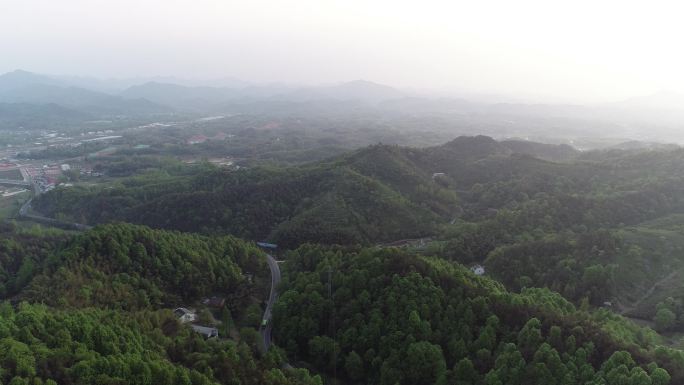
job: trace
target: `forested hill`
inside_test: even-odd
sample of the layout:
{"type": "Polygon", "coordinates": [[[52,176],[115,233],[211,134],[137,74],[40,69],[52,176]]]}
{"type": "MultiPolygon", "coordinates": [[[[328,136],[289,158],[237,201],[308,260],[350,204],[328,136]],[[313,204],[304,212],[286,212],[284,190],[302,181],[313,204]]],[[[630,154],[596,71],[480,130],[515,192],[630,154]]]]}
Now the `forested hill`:
{"type": "Polygon", "coordinates": [[[436,160],[441,159],[453,161],[461,160],[462,161],[482,159],[491,156],[509,156],[513,154],[517,154],[528,155],[537,158],[552,161],[567,161],[575,159],[581,155],[581,152],[568,145],[559,145],[549,144],[520,140],[507,140],[497,141],[487,136],[479,135],[470,137],[466,136],[459,137],[449,142],[442,145],[425,149],[424,153],[428,158],[432,158],[436,160]]]}
{"type": "Polygon", "coordinates": [[[61,247],[68,238],[66,234],[60,231],[44,231],[36,229],[21,228],[10,223],[2,222],[0,226],[0,298],[7,298],[15,295],[25,287],[41,269],[47,257],[61,247]]]}
{"type": "Polygon", "coordinates": [[[41,302],[55,306],[97,306],[131,310],[170,307],[222,292],[231,293],[230,300],[237,302],[246,299],[239,296],[245,281],[244,271],[264,277],[269,275],[262,252],[255,246],[229,236],[219,237],[210,237],[159,230],[127,224],[112,224],[97,227],[87,232],[69,239],[64,246],[52,251],[41,265],[36,264],[32,266],[34,277],[18,296],[23,300],[41,302]]]}
{"type": "MultiPolygon", "coordinates": [[[[265,356],[256,355],[256,331],[248,326],[208,341],[181,324],[169,309],[181,303],[192,303],[208,293],[223,292],[236,319],[252,297],[266,298],[266,292],[252,293],[241,272],[254,271],[256,280],[266,281],[262,255],[250,244],[231,237],[206,237],[125,224],[102,225],[81,234],[72,234],[5,229],[17,239],[32,238],[42,246],[15,250],[31,258],[36,268],[18,267],[30,283],[11,298],[20,304],[0,303],[0,382],[12,384],[211,384],[322,385],[321,378],[302,367],[328,378],[335,375],[340,383],[397,384],[518,384],[667,385],[684,381],[684,358],[679,352],[658,346],[662,339],[648,329],[642,329],[604,310],[589,314],[547,289],[525,289],[519,294],[507,292],[499,282],[477,276],[462,265],[394,249],[306,245],[285,254],[283,285],[273,313],[275,345],[265,356]],[[300,369],[280,369],[287,361],[300,369]]],[[[257,305],[255,321],[248,315],[240,320],[254,326],[260,323],[260,309],[257,305]]],[[[16,266],[9,268],[4,274],[16,274],[16,266]]],[[[231,325],[230,314],[222,327],[231,325]]]]}
{"type": "Polygon", "coordinates": [[[578,310],[559,295],[545,289],[526,289],[520,294],[509,293],[493,280],[476,276],[464,267],[428,257],[419,257],[394,249],[349,249],[305,246],[287,254],[284,290],[274,310],[275,335],[279,344],[285,347],[291,360],[306,362],[329,374],[335,374],[349,383],[398,384],[504,384],[508,385],[591,384],[617,385],[624,384],[664,385],[670,383],[670,374],[657,366],[665,366],[672,376],[672,384],[684,381],[684,359],[679,352],[655,346],[659,341],[656,335],[606,313],[600,317],[578,310]]]}
{"type": "Polygon", "coordinates": [[[321,385],[321,380],[304,369],[280,371],[284,358],[276,347],[264,355],[257,355],[257,332],[261,311],[258,303],[267,297],[271,278],[262,253],[251,244],[231,237],[206,237],[159,230],[127,224],[101,225],[82,234],[7,226],[1,227],[0,254],[4,289],[0,299],[0,383],[16,385],[95,384],[215,385],[220,384],[321,385]],[[216,311],[222,317],[219,325],[206,308],[197,314],[202,324],[220,326],[222,338],[206,339],[179,321],[171,310],[179,306],[200,306],[202,297],[217,294],[226,298],[225,307],[216,311]]]}
{"type": "Polygon", "coordinates": [[[237,383],[247,385],[322,385],[319,377],[309,375],[305,368],[281,372],[277,354],[270,354],[260,359],[244,342],[239,344],[230,340],[205,340],[189,328],[180,325],[171,311],[143,311],[132,313],[92,308],[71,310],[50,308],[45,305],[22,303],[15,309],[6,302],[0,305],[0,379],[3,384],[20,385],[40,384],[51,385],[129,384],[134,385],[212,385],[237,383]]]}
{"type": "Polygon", "coordinates": [[[263,167],[234,171],[205,167],[196,174],[144,174],[97,186],[59,188],[41,196],[34,205],[40,212],[63,219],[96,224],[122,220],[162,228],[209,234],[231,234],[254,240],[269,239],[284,248],[295,248],[305,242],[331,244],[375,244],[415,238],[432,238],[427,247],[443,257],[467,264],[479,263],[487,266],[487,272],[514,290],[532,286],[551,288],[576,304],[587,303],[597,307],[610,302],[617,311],[651,321],[659,313],[656,329],[663,331],[684,331],[684,294],[681,231],[684,221],[684,150],[679,148],[616,150],[578,152],[563,146],[507,141],[498,142],[487,136],[461,137],[440,146],[423,149],[381,145],[370,146],[322,162],[294,167],[263,167]]]}
{"type": "Polygon", "coordinates": [[[330,160],[304,166],[284,168],[260,168],[237,171],[205,171],[196,176],[161,177],[152,175],[125,179],[120,183],[102,187],[58,189],[42,196],[35,203],[35,208],[45,214],[84,223],[94,224],[119,220],[178,230],[211,233],[225,232],[249,239],[268,239],[290,248],[306,242],[339,243],[343,244],[384,242],[427,236],[435,233],[441,224],[447,223],[462,212],[454,187],[469,177],[471,168],[480,169],[479,163],[491,157],[509,159],[517,150],[536,155],[566,158],[575,153],[564,147],[536,144],[521,145],[517,142],[497,142],[487,137],[463,137],[438,148],[416,149],[382,145],[371,146],[330,160]]]}
{"type": "Polygon", "coordinates": [[[457,195],[432,178],[432,174],[407,161],[404,149],[385,146],[374,146],[348,156],[311,165],[285,168],[259,168],[236,171],[218,170],[206,171],[191,177],[132,177],[110,186],[84,187],[58,189],[43,195],[35,202],[34,207],[43,214],[92,224],[119,220],[144,224],[154,227],[209,233],[228,233],[250,239],[268,239],[288,247],[305,242],[342,243],[367,243],[425,236],[435,232],[438,225],[451,219],[459,211],[457,195]]]}

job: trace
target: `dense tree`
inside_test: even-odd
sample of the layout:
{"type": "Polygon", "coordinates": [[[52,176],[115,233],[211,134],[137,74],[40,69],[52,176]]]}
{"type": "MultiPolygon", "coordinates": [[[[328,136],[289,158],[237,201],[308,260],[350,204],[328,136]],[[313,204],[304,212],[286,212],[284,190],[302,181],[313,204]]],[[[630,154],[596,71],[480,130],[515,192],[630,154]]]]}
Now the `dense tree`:
{"type": "Polygon", "coordinates": [[[358,381],[364,378],[364,363],[361,357],[354,351],[352,351],[346,356],[344,368],[348,374],[349,378],[353,381],[358,381]]]}
{"type": "Polygon", "coordinates": [[[55,384],[125,383],[130,384],[210,384],[223,383],[262,384],[277,378],[274,384],[291,385],[320,384],[320,378],[310,377],[306,371],[300,371],[295,375],[287,375],[259,360],[248,349],[231,341],[203,340],[187,327],[167,328],[163,325],[177,322],[171,311],[125,313],[121,311],[88,309],[82,310],[59,310],[23,303],[15,310],[6,309],[0,321],[0,366],[0,381],[4,383],[55,384]]]}
{"type": "Polygon", "coordinates": [[[404,378],[409,383],[420,385],[443,384],[446,378],[446,364],[440,346],[432,344],[426,341],[419,341],[409,345],[406,351],[406,359],[404,368],[405,374],[404,378]]]}
{"type": "Polygon", "coordinates": [[[14,295],[26,286],[39,271],[46,258],[62,245],[66,240],[68,235],[62,231],[42,228],[37,226],[30,228],[21,227],[11,223],[1,223],[0,228],[0,298],[14,295]]]}
{"type": "Polygon", "coordinates": [[[519,294],[508,293],[501,285],[489,279],[476,276],[460,265],[391,249],[327,248],[307,245],[286,254],[285,290],[274,308],[274,334],[278,344],[285,346],[290,356],[314,364],[317,369],[333,375],[335,366],[330,360],[337,356],[340,377],[357,382],[362,371],[368,383],[455,384],[563,384],[621,381],[623,377],[635,383],[661,376],[661,371],[642,371],[639,365],[656,362],[673,369],[684,359],[670,357],[671,351],[663,351],[663,360],[657,359],[652,340],[635,337],[641,332],[622,325],[620,319],[594,317],[577,309],[559,295],[544,289],[528,289],[519,294]],[[328,271],[332,272],[331,296],[328,296],[328,271]],[[358,352],[364,352],[362,365],[358,352]]]}
{"type": "Polygon", "coordinates": [[[349,156],[315,165],[284,169],[266,168],[231,171],[215,169],[198,170],[192,177],[182,173],[150,175],[125,179],[111,188],[102,187],[57,189],[41,196],[34,204],[35,208],[50,216],[61,215],[74,218],[84,217],[90,223],[125,221],[184,231],[225,232],[252,239],[268,238],[282,246],[291,247],[303,242],[314,242],[348,244],[377,242],[419,237],[437,229],[436,223],[452,216],[458,209],[458,199],[455,193],[436,183],[429,174],[419,169],[399,147],[375,146],[349,156]]]}
{"type": "Polygon", "coordinates": [[[654,319],[656,330],[661,331],[665,331],[669,329],[674,326],[676,320],[676,316],[670,309],[664,308],[659,308],[656,313],[654,319]]]}
{"type": "MultiPolygon", "coordinates": [[[[317,382],[275,369],[285,362],[284,354],[269,353],[259,365],[251,358],[263,309],[255,303],[253,288],[245,282],[245,273],[267,274],[260,252],[248,243],[216,234],[230,233],[253,239],[270,239],[288,250],[308,242],[347,245],[333,248],[305,245],[286,255],[283,290],[274,310],[274,335],[292,362],[302,361],[328,376],[338,371],[342,381],[390,384],[401,383],[505,384],[658,384],[684,382],[684,354],[657,345],[663,342],[652,330],[636,327],[607,309],[641,296],[647,286],[658,290],[657,295],[635,302],[631,314],[654,319],[658,331],[679,330],[684,324],[681,288],[674,273],[680,268],[682,216],[684,209],[684,151],[610,152],[581,154],[552,146],[498,142],[486,137],[470,137],[425,150],[378,145],[316,163],[291,167],[262,166],[240,170],[222,170],[203,164],[192,170],[176,162],[155,157],[115,158],[97,168],[122,179],[97,186],[57,189],[38,198],[34,206],[47,214],[86,219],[90,224],[125,220],[162,228],[200,232],[203,236],[160,231],[129,225],[107,225],[67,241],[64,234],[36,234],[15,228],[0,244],[0,296],[44,302],[56,309],[104,307],[117,314],[163,308],[220,291],[228,293],[228,307],[241,321],[241,344],[226,354],[237,355],[246,364],[268,368],[260,378],[264,383],[317,382]],[[357,248],[354,244],[374,244],[428,235],[435,241],[406,252],[357,248]],[[422,256],[433,252],[446,260],[485,264],[487,274],[501,282],[475,276],[462,266],[422,256]]],[[[127,374],[139,381],[190,383],[225,382],[233,367],[216,374],[206,349],[197,338],[183,338],[183,347],[165,345],[159,366],[126,362],[127,374]]],[[[37,373],[22,370],[2,378],[3,383],[29,381],[47,369],[31,335],[30,316],[25,313],[16,325],[0,324],[0,336],[8,353],[2,364],[16,369],[34,367],[37,373]]],[[[68,374],[105,383],[119,381],[111,372],[118,363],[99,357],[94,364],[86,359],[69,367],[68,374]]],[[[124,354],[113,330],[105,326],[88,331],[88,349],[104,357],[124,354]]],[[[80,335],[78,330],[56,330],[54,346],[68,345],[80,335]]],[[[232,322],[223,314],[222,332],[232,322]]],[[[180,327],[165,325],[165,336],[180,327]]]]}
{"type": "MultiPolygon", "coordinates": [[[[528,287],[548,287],[579,305],[585,298],[589,305],[600,306],[636,289],[631,283],[637,280],[647,287],[662,278],[662,271],[650,271],[648,262],[665,256],[658,266],[677,262],[674,252],[663,246],[653,255],[660,235],[648,228],[636,237],[628,226],[640,227],[644,222],[684,212],[684,150],[577,152],[565,146],[553,146],[529,142],[501,141],[481,136],[461,137],[443,145],[423,149],[375,145],[311,164],[288,167],[264,166],[235,170],[223,170],[205,164],[189,167],[170,159],[153,155],[130,157],[116,156],[100,162],[101,169],[122,179],[96,186],[56,189],[39,197],[33,207],[46,214],[93,224],[123,220],[163,228],[212,234],[229,233],[250,239],[268,239],[290,249],[306,242],[333,244],[373,244],[430,236],[440,241],[429,245],[445,257],[465,263],[484,263],[488,272],[516,291],[528,287]],[[126,176],[126,170],[135,173],[145,170],[145,174],[126,176]]],[[[633,310],[635,316],[653,318],[656,312],[651,305],[633,310]]]]}
{"type": "Polygon", "coordinates": [[[268,274],[262,252],[254,246],[231,237],[208,237],[155,230],[140,226],[117,224],[101,226],[73,238],[58,252],[46,259],[42,269],[31,268],[35,277],[24,293],[25,297],[54,305],[67,305],[78,306],[97,305],[127,309],[168,306],[219,292],[227,292],[234,307],[245,299],[247,294],[243,269],[255,274],[268,274]]]}

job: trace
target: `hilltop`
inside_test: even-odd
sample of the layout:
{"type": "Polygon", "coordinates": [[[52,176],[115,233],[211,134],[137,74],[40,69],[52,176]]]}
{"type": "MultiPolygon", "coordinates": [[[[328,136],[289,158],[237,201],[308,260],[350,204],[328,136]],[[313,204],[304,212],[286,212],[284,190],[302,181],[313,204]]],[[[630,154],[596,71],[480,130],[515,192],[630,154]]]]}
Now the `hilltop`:
{"type": "Polygon", "coordinates": [[[473,167],[484,179],[488,174],[481,171],[483,161],[491,159],[513,160],[512,164],[538,163],[542,167],[548,163],[533,156],[568,159],[579,154],[563,146],[513,142],[499,142],[487,137],[464,137],[438,147],[419,149],[382,145],[371,146],[323,162],[288,168],[261,168],[239,171],[208,171],[197,176],[145,181],[133,179],[114,189],[59,189],[40,198],[34,207],[49,215],[63,215],[92,224],[120,220],[186,231],[223,231],[253,239],[268,239],[288,247],[307,242],[366,244],[427,236],[436,233],[440,224],[447,223],[463,211],[458,197],[452,188],[473,176],[473,167]],[[516,158],[520,152],[532,157],[528,160],[516,158]]]}
{"type": "Polygon", "coordinates": [[[285,291],[274,309],[275,337],[286,349],[289,356],[313,366],[319,371],[353,383],[362,379],[379,384],[407,383],[428,385],[438,383],[473,384],[489,383],[524,384],[599,383],[615,384],[619,381],[664,384],[680,381],[679,366],[682,362],[676,351],[657,347],[659,340],[655,334],[604,312],[592,315],[579,310],[556,294],[544,289],[527,289],[519,294],[510,293],[490,279],[476,276],[463,266],[428,257],[418,257],[395,249],[377,250],[306,246],[288,254],[285,291]],[[656,367],[656,361],[665,365],[670,373],[656,367]]]}

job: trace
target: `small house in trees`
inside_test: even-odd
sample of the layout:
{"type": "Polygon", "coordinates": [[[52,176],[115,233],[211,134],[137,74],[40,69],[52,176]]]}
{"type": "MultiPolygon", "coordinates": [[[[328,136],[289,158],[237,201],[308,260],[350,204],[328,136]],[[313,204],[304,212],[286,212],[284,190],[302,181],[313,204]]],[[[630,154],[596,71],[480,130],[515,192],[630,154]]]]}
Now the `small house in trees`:
{"type": "Polygon", "coordinates": [[[194,325],[190,325],[194,331],[198,333],[203,335],[206,338],[212,338],[217,337],[219,336],[218,329],[213,327],[202,326],[192,324],[194,325]]]}
{"type": "Polygon", "coordinates": [[[197,317],[195,313],[185,308],[179,307],[181,308],[176,308],[173,312],[174,314],[181,323],[186,323],[195,321],[197,317]]]}
{"type": "Polygon", "coordinates": [[[485,274],[485,270],[484,266],[478,264],[471,267],[471,271],[475,274],[479,276],[481,276],[485,274]]]}

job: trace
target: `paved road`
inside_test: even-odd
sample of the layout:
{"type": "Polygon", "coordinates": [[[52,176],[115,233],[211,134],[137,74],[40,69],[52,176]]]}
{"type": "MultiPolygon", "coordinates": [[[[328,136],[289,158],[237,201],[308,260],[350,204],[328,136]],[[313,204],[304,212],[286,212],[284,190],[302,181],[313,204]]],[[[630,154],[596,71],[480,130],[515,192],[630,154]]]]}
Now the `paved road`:
{"type": "MultiPolygon", "coordinates": [[[[83,231],[90,229],[92,226],[76,223],[66,222],[43,216],[29,213],[33,199],[38,196],[41,192],[40,186],[26,174],[23,168],[19,168],[22,170],[22,174],[26,179],[22,182],[32,186],[33,196],[22,205],[19,211],[19,217],[52,226],[83,231]]],[[[2,183],[2,179],[0,179],[0,183],[2,183]]]]}
{"type": "Polygon", "coordinates": [[[266,352],[270,348],[271,342],[272,322],[271,322],[273,306],[278,297],[277,288],[281,279],[281,275],[279,267],[276,261],[272,256],[267,254],[267,260],[271,273],[271,286],[269,298],[267,304],[262,320],[266,320],[267,322],[266,326],[261,326],[260,331],[263,341],[263,352],[266,352]]]}

